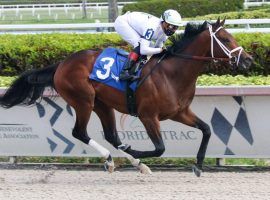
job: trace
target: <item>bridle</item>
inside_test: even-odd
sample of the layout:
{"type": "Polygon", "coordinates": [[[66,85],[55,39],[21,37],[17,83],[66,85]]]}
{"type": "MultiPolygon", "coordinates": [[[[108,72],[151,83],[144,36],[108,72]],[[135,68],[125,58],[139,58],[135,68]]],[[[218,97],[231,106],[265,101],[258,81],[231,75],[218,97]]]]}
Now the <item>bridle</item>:
{"type": "Polygon", "coordinates": [[[214,62],[223,61],[228,62],[232,65],[235,64],[238,66],[240,60],[240,56],[243,50],[243,48],[239,46],[231,50],[230,50],[217,38],[216,33],[224,27],[220,26],[214,33],[213,30],[212,25],[209,25],[208,27],[210,36],[211,38],[211,57],[199,56],[190,55],[177,53],[171,51],[170,53],[179,57],[187,59],[199,60],[206,61],[211,61],[213,60],[214,62]],[[219,46],[228,57],[227,58],[223,58],[215,57],[214,54],[214,41],[216,41],[219,46]],[[233,56],[232,53],[239,51],[238,56],[233,56]]]}
{"type": "Polygon", "coordinates": [[[218,28],[215,32],[213,32],[212,27],[213,26],[209,26],[209,31],[211,39],[211,55],[214,59],[215,61],[214,54],[214,40],[216,41],[219,46],[228,57],[230,59],[229,63],[231,64],[235,64],[238,66],[240,58],[241,52],[242,54],[243,48],[240,46],[235,48],[231,50],[230,50],[216,37],[216,33],[221,29],[223,28],[222,26],[218,28]],[[236,52],[239,51],[238,56],[232,56],[232,53],[236,52]]]}

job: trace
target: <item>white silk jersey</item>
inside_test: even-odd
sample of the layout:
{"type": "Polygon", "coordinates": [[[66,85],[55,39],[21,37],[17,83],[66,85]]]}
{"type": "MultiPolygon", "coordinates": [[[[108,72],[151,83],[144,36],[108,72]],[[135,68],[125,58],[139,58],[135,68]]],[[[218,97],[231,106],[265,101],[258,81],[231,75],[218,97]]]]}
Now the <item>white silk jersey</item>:
{"type": "Polygon", "coordinates": [[[126,14],[119,16],[116,20],[114,25],[116,32],[120,34],[124,40],[131,44],[135,49],[140,43],[140,53],[143,55],[151,55],[159,53],[162,51],[162,47],[167,39],[168,38],[165,34],[161,26],[161,19],[149,14],[141,12],[127,12],[126,14]]]}

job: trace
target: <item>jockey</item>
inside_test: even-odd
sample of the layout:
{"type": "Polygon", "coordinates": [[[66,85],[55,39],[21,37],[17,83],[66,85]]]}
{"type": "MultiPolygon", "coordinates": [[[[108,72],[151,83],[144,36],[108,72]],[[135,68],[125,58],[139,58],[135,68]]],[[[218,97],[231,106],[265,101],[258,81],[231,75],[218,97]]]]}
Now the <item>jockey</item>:
{"type": "Polygon", "coordinates": [[[114,26],[117,33],[120,34],[123,39],[134,47],[134,48],[130,53],[121,73],[120,74],[120,80],[134,80],[139,78],[133,75],[134,71],[133,67],[141,55],[151,55],[161,53],[163,50],[163,46],[168,37],[169,36],[173,35],[178,28],[181,24],[181,15],[175,10],[169,9],[164,12],[160,19],[154,16],[146,13],[140,12],[128,12],[123,15],[119,16],[115,21],[114,26]]]}

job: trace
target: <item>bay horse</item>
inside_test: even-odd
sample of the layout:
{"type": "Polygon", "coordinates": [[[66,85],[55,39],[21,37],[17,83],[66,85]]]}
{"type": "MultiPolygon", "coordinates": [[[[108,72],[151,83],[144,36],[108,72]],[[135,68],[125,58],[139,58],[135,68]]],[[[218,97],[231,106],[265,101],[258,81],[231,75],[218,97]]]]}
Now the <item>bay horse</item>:
{"type": "Polygon", "coordinates": [[[136,91],[136,97],[137,115],[144,126],[148,135],[155,147],[153,151],[141,151],[132,149],[130,145],[121,143],[116,128],[114,109],[122,113],[128,114],[127,103],[124,92],[98,82],[89,79],[89,75],[92,71],[95,61],[102,51],[84,50],[74,53],[61,62],[45,68],[31,70],[24,73],[15,80],[0,99],[0,104],[2,107],[9,108],[16,105],[30,105],[35,103],[38,98],[42,97],[44,89],[48,86],[53,87],[66,102],[75,109],[76,116],[76,120],[72,135],[84,143],[94,147],[106,160],[106,165],[109,171],[113,172],[114,166],[113,160],[108,150],[89,137],[87,130],[87,125],[93,110],[101,121],[104,132],[105,139],[117,149],[124,153],[127,158],[131,161],[132,165],[136,167],[144,173],[151,173],[150,169],[145,165],[140,162],[139,158],[154,157],[160,157],[166,149],[160,131],[160,121],[170,119],[201,130],[203,137],[197,155],[197,161],[192,167],[193,171],[197,176],[201,175],[203,163],[208,143],[211,133],[209,125],[194,114],[190,109],[190,105],[194,97],[197,79],[206,64],[212,61],[221,61],[246,68],[252,64],[252,57],[244,51],[242,47],[239,47],[232,35],[226,31],[223,27],[225,20],[221,22],[219,19],[214,23],[205,22],[197,25],[187,24],[185,31],[182,37],[174,40],[168,51],[152,56],[145,65],[142,70],[139,86],[136,91]]]}

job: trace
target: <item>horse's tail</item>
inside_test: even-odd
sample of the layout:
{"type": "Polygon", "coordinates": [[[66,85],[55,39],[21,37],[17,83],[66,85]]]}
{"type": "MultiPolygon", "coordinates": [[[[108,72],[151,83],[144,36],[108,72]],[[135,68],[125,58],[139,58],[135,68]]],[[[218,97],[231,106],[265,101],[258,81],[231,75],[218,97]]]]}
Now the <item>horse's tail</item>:
{"type": "Polygon", "coordinates": [[[4,95],[0,97],[0,106],[4,107],[5,108],[10,108],[16,105],[30,105],[35,103],[38,98],[42,97],[45,87],[54,87],[53,79],[54,75],[59,63],[57,63],[44,68],[31,70],[27,71],[22,74],[16,79],[14,81],[11,85],[7,90],[4,95]]]}

